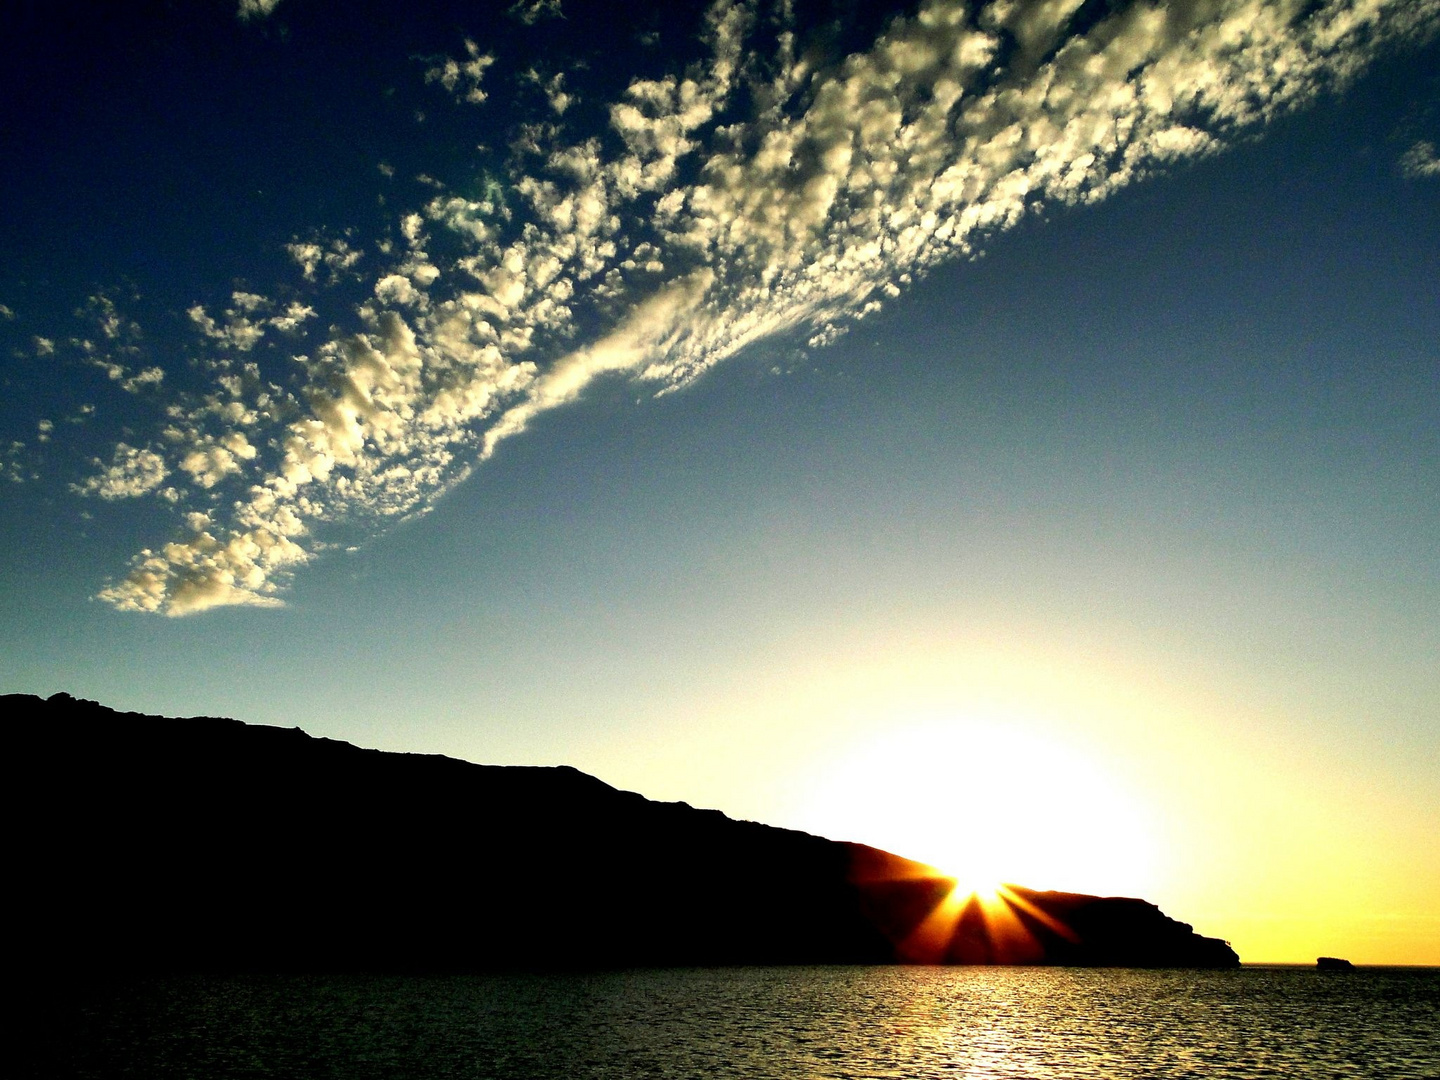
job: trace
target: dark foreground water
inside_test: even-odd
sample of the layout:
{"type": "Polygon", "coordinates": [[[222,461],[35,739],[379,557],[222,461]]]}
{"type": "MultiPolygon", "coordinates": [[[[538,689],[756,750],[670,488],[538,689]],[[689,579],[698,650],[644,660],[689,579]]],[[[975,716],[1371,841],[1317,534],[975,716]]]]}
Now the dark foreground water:
{"type": "Polygon", "coordinates": [[[907,1078],[1326,1077],[1440,1078],[1440,969],[1363,969],[1337,975],[1296,968],[1250,968],[1226,972],[984,968],[809,967],[632,971],[600,974],[442,977],[269,977],[149,979],[49,992],[28,1008],[21,1075],[56,1077],[225,1078],[234,1077],[439,1078],[907,1078]]]}

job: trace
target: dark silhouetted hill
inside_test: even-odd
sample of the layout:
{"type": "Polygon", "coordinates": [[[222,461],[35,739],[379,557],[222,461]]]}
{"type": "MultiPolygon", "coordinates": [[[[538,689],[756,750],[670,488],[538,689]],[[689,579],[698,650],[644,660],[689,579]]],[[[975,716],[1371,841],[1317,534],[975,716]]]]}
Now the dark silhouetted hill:
{"type": "Polygon", "coordinates": [[[928,868],[876,849],[728,818],[718,812],[647,800],[569,768],[489,767],[443,757],[379,752],[283,729],[212,718],[171,719],[113,711],[92,702],[12,695],[1,698],[7,719],[6,819],[12,967],[50,969],[463,970],[606,966],[892,962],[898,960],[1230,967],[1239,961],[1226,943],[1199,936],[1142,901],[1012,889],[1002,919],[972,903],[944,918],[951,883],[928,868]]]}

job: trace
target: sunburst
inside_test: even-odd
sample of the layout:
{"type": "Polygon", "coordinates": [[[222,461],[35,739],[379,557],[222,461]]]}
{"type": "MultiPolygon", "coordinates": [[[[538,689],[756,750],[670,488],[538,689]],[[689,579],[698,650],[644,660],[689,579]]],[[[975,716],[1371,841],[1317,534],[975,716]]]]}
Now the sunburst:
{"type": "Polygon", "coordinates": [[[985,883],[949,876],[936,868],[892,857],[872,866],[859,884],[881,900],[887,917],[882,920],[891,935],[898,958],[913,963],[1027,964],[1045,962],[1047,949],[1044,938],[1077,941],[1074,930],[1029,899],[1028,891],[1012,884],[985,883]]]}

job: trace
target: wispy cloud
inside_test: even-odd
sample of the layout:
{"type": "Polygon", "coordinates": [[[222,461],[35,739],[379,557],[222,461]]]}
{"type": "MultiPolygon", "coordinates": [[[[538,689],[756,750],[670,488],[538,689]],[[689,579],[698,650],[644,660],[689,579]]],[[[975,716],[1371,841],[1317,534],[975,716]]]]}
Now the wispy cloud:
{"type": "Polygon", "coordinates": [[[1402,174],[1411,179],[1428,178],[1440,176],[1440,158],[1437,154],[1435,145],[1428,141],[1423,140],[1415,142],[1400,160],[1402,174]]]}
{"type": "MultiPolygon", "coordinates": [[[[418,514],[537,416],[573,400],[598,378],[631,378],[668,393],[757,340],[786,331],[823,346],[940,262],[965,256],[1042,206],[1095,202],[1139,179],[1206,153],[1350,80],[1391,43],[1435,32],[1440,8],[1398,1],[1133,3],[1079,26],[1075,0],[969,8],[951,0],[927,0],[912,17],[894,19],[869,49],[818,67],[783,28],[763,57],[750,42],[763,22],[754,3],[720,1],[705,16],[705,60],[682,74],[632,81],[608,109],[609,133],[571,134],[560,122],[562,81],[548,82],[546,114],[514,130],[510,174],[480,194],[441,189],[397,219],[397,235],[351,325],[296,359],[294,384],[268,382],[245,357],[259,336],[308,319],[308,310],[237,291],[220,314],[192,307],[195,327],[217,350],[212,391],[173,403],[165,429],[145,450],[123,445],[80,489],[105,499],[157,493],[184,506],[205,498],[204,511],[173,543],[138,554],[126,575],[99,595],[117,607],[178,615],[226,604],[274,604],[295,570],[325,548],[326,523],[418,514]]],[[[491,57],[467,39],[466,58],[432,65],[424,77],[471,101],[491,57]]],[[[297,241],[288,248],[306,278],[355,266],[350,247],[297,241]]],[[[519,18],[550,5],[516,5],[519,18]]]]}
{"type": "MultiPolygon", "coordinates": [[[[136,367],[136,363],[142,355],[144,335],[139,324],[125,315],[112,299],[102,294],[94,294],[75,314],[90,326],[90,333],[69,339],[68,345],[82,357],[85,363],[100,370],[121,389],[132,394],[155,388],[165,379],[165,369],[155,365],[136,367]]],[[[53,355],[57,346],[52,339],[36,335],[32,339],[33,352],[37,358],[53,355]]]]}
{"type": "Polygon", "coordinates": [[[37,478],[37,474],[26,462],[26,443],[21,440],[11,440],[0,452],[0,473],[11,483],[23,483],[37,478]]]}

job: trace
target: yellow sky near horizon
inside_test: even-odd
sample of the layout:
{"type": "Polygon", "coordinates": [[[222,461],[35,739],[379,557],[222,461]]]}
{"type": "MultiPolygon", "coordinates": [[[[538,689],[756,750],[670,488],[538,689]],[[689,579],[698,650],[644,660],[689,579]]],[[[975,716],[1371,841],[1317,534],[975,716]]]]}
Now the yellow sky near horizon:
{"type": "Polygon", "coordinates": [[[1371,964],[1440,964],[1440,830],[1415,807],[1423,791],[1401,792],[1364,745],[1343,758],[1305,732],[1301,720],[1138,674],[1104,658],[1043,655],[1015,644],[956,639],[864,652],[787,679],[758,677],[688,721],[684,742],[656,738],[621,753],[599,744],[581,756],[590,770],[617,786],[841,839],[865,842],[936,864],[963,879],[1010,881],[1032,887],[1142,896],[1204,934],[1229,939],[1245,962],[1310,963],[1322,953],[1371,964]]]}

